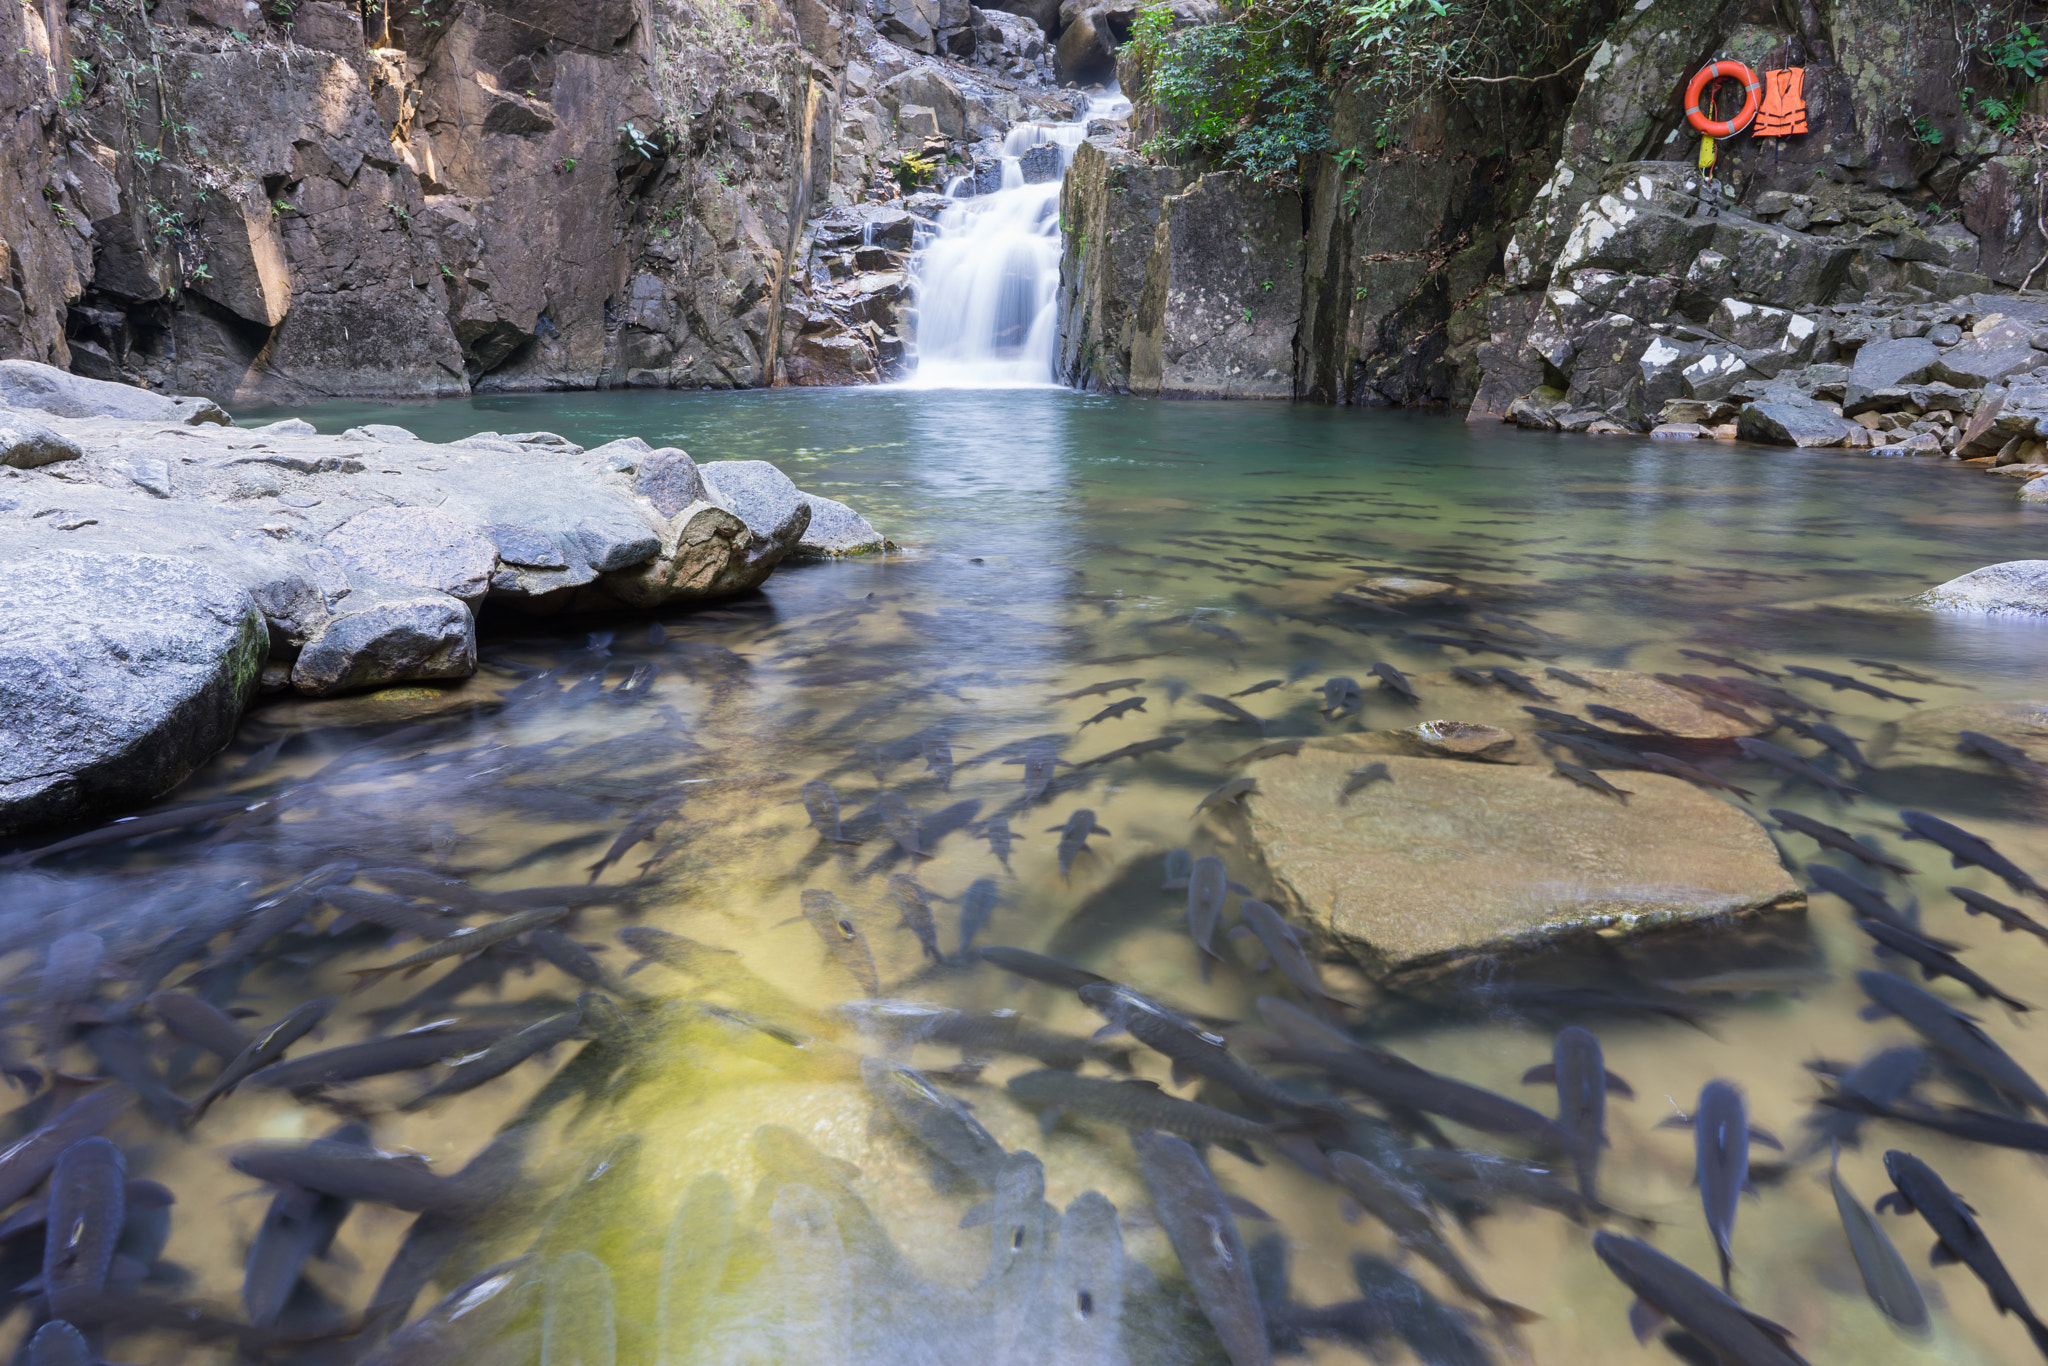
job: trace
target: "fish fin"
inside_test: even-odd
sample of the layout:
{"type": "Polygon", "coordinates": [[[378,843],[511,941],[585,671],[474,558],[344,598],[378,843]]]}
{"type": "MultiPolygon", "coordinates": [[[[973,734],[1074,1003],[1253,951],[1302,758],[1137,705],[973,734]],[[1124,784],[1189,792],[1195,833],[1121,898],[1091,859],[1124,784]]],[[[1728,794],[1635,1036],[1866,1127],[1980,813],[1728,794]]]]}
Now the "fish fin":
{"type": "Polygon", "coordinates": [[[1873,1209],[1880,1213],[1889,1212],[1908,1215],[1915,1212],[1915,1208],[1903,1193],[1894,1191],[1881,1196],[1874,1202],[1873,1209]]]}
{"type": "Polygon", "coordinates": [[[1364,1209],[1354,1200],[1347,1197],[1340,1205],[1339,1212],[1341,1218],[1348,1224],[1357,1224],[1364,1215],[1364,1209]]]}
{"type": "Polygon", "coordinates": [[[1038,1121],[1042,1134],[1049,1136],[1058,1124],[1064,1112],[1064,1106],[1055,1105],[1048,1107],[1039,1114],[1038,1121]]]}
{"type": "Polygon", "coordinates": [[[1091,1040],[1096,1041],[1116,1037],[1126,1032],[1125,1025],[1113,1021],[1100,1028],[1090,1035],[1091,1040]]]}
{"type": "Polygon", "coordinates": [[[1635,1094],[1630,1084],[1609,1070],[1604,1073],[1606,1085],[1609,1093],[1625,1099],[1633,1099],[1635,1094]]]}
{"type": "Polygon", "coordinates": [[[1217,1143],[1217,1146],[1248,1163],[1257,1166],[1264,1166],[1263,1161],[1255,1153],[1249,1145],[1241,1140],[1230,1140],[1217,1143]]]}
{"type": "Polygon", "coordinates": [[[1754,1312],[1744,1311],[1744,1316],[1756,1327],[1767,1334],[1780,1340],[1781,1344],[1787,1343],[1795,1337],[1791,1330],[1754,1312]]]}
{"type": "Polygon", "coordinates": [[[1653,1127],[1660,1129],[1690,1129],[1694,1127],[1694,1122],[1692,1118],[1682,1115],[1671,1115],[1660,1121],[1653,1127]]]}
{"type": "Polygon", "coordinates": [[[1930,1251],[1930,1265],[1940,1267],[1959,1263],[1961,1258],[1946,1241],[1937,1240],[1930,1251]]]}
{"type": "Polygon", "coordinates": [[[1251,889],[1233,880],[1226,880],[1226,890],[1242,896],[1251,895],[1251,889]]]}
{"type": "Polygon", "coordinates": [[[1174,1086],[1185,1086],[1198,1075],[1190,1068],[1176,1059],[1172,1064],[1170,1070],[1170,1077],[1174,1086]]]}
{"type": "Polygon", "coordinates": [[[15,1288],[16,1293],[39,1293],[44,1289],[45,1283],[43,1275],[39,1274],[29,1280],[22,1283],[15,1288]]]}
{"type": "Polygon", "coordinates": [[[1239,1196],[1225,1194],[1224,1204],[1237,1216],[1261,1222],[1277,1222],[1273,1216],[1255,1204],[1239,1196]]]}
{"type": "Polygon", "coordinates": [[[988,1225],[993,1222],[995,1214],[995,1202],[992,1198],[980,1202],[969,1209],[962,1215],[958,1227],[963,1229],[988,1225]]]}
{"type": "Polygon", "coordinates": [[[1093,826],[1090,833],[1096,835],[1111,836],[1113,832],[1103,827],[1098,825],[1093,826]]]}
{"type": "Polygon", "coordinates": [[[1247,925],[1241,924],[1226,932],[1225,938],[1238,939],[1252,935],[1254,931],[1247,925]]]}
{"type": "Polygon", "coordinates": [[[1520,1081],[1524,1084],[1534,1084],[1555,1083],[1556,1079],[1555,1063],[1544,1063],[1531,1068],[1523,1074],[1520,1081]]]}
{"type": "Polygon", "coordinates": [[[1489,1310],[1499,1322],[1516,1325],[1525,1325],[1543,1320],[1543,1315],[1511,1302],[1495,1298],[1488,1298],[1485,1302],[1489,1310]]]}
{"type": "Polygon", "coordinates": [[[1751,1143],[1759,1143],[1778,1152],[1785,1151],[1783,1143],[1769,1131],[1752,1124],[1748,1128],[1749,1139],[1751,1143]]]}
{"type": "Polygon", "coordinates": [[[1631,1304],[1628,1314],[1630,1326],[1639,1343],[1646,1343],[1650,1338],[1667,1319],[1667,1315],[1660,1309],[1639,1297],[1631,1304]]]}

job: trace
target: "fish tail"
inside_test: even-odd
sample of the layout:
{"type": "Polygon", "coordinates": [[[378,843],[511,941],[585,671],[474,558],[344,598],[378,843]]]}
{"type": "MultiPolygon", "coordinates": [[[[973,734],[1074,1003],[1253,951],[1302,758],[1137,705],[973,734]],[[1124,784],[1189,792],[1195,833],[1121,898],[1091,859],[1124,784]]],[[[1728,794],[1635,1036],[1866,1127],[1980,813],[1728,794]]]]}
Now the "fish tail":
{"type": "Polygon", "coordinates": [[[1497,1321],[1503,1325],[1522,1326],[1542,1320],[1542,1315],[1523,1306],[1495,1297],[1485,1297],[1484,1302],[1497,1321]]]}
{"type": "Polygon", "coordinates": [[[2043,1353],[2044,1357],[2048,1357],[2048,1325],[2044,1325],[2039,1318],[2030,1312],[2026,1312],[2022,1316],[2030,1336],[2039,1351],[2043,1353]]]}
{"type": "Polygon", "coordinates": [[[370,988],[382,980],[392,970],[384,967],[350,970],[346,974],[356,979],[348,994],[354,994],[370,988]]]}
{"type": "Polygon", "coordinates": [[[1729,1251],[1724,1245],[1717,1243],[1717,1253],[1721,1276],[1721,1280],[1724,1292],[1732,1295],[1732,1258],[1729,1251]]]}

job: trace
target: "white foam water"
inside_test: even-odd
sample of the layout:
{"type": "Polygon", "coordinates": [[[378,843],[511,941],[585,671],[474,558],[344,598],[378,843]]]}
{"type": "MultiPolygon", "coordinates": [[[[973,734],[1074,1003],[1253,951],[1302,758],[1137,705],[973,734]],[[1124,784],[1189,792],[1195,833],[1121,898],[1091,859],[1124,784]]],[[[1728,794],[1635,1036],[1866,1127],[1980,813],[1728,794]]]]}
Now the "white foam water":
{"type": "Polygon", "coordinates": [[[1002,149],[1002,187],[991,194],[962,195],[972,187],[968,176],[947,185],[948,203],[913,261],[913,286],[917,309],[916,368],[903,384],[915,388],[1009,388],[1054,386],[1058,278],[1062,248],[1058,208],[1062,179],[1092,119],[1128,115],[1129,102],[1114,91],[1095,97],[1076,122],[1024,123],[1010,129],[1002,149]],[[1020,160],[1028,150],[1044,143],[1059,148],[1060,178],[1026,185],[1020,160]]]}

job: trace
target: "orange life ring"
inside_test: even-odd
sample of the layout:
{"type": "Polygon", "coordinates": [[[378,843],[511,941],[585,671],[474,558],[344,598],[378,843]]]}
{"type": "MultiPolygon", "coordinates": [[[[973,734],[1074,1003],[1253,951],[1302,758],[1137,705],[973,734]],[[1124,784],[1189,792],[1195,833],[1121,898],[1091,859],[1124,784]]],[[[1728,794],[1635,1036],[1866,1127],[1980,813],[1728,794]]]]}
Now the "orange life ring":
{"type": "Polygon", "coordinates": [[[1758,111],[1761,95],[1761,82],[1755,73],[1739,62],[1723,59],[1709,63],[1693,77],[1686,91],[1686,119],[1695,131],[1714,138],[1731,137],[1749,124],[1758,111]],[[1733,121],[1723,122],[1707,119],[1702,110],[1702,96],[1705,88],[1712,82],[1723,77],[1744,82],[1745,101],[1737,117],[1733,121]]]}

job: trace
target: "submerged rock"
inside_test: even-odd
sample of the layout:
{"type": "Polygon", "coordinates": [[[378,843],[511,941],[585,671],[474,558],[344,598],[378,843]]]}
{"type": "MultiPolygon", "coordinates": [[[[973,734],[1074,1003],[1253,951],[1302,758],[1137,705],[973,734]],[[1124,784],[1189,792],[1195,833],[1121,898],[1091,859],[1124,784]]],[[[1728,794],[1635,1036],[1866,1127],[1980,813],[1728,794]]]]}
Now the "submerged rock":
{"type": "Polygon", "coordinates": [[[228,741],[265,661],[265,622],[246,588],[227,575],[190,560],[154,555],[57,552],[10,564],[11,602],[0,632],[0,834],[152,799],[175,785],[228,741]]]}
{"type": "Polygon", "coordinates": [[[1516,736],[1507,730],[1482,724],[1451,720],[1432,720],[1396,730],[1390,733],[1406,743],[1442,757],[1514,763],[1506,754],[1517,742],[1516,736]]]}
{"type": "Polygon", "coordinates": [[[1712,919],[1804,907],[1804,893],[1783,867],[1769,835],[1750,815],[1677,779],[1643,772],[1609,775],[1632,794],[1624,804],[1554,777],[1548,766],[1487,766],[1405,756],[1386,759],[1391,780],[1353,792],[1342,806],[1336,799],[1357,759],[1348,750],[1311,748],[1290,764],[1261,772],[1260,788],[1243,802],[1251,844],[1301,920],[1378,977],[1432,975],[1478,956],[1529,953],[1560,937],[1584,932],[1637,933],[1712,919]]]}
{"type": "Polygon", "coordinates": [[[2025,560],[2000,563],[1975,570],[1939,585],[1910,600],[1913,604],[1939,611],[2048,613],[2048,560],[2025,560]]]}
{"type": "Polygon", "coordinates": [[[811,508],[811,518],[797,549],[805,556],[830,557],[870,553],[885,548],[887,542],[866,519],[845,504],[806,492],[803,496],[811,508]]]}

